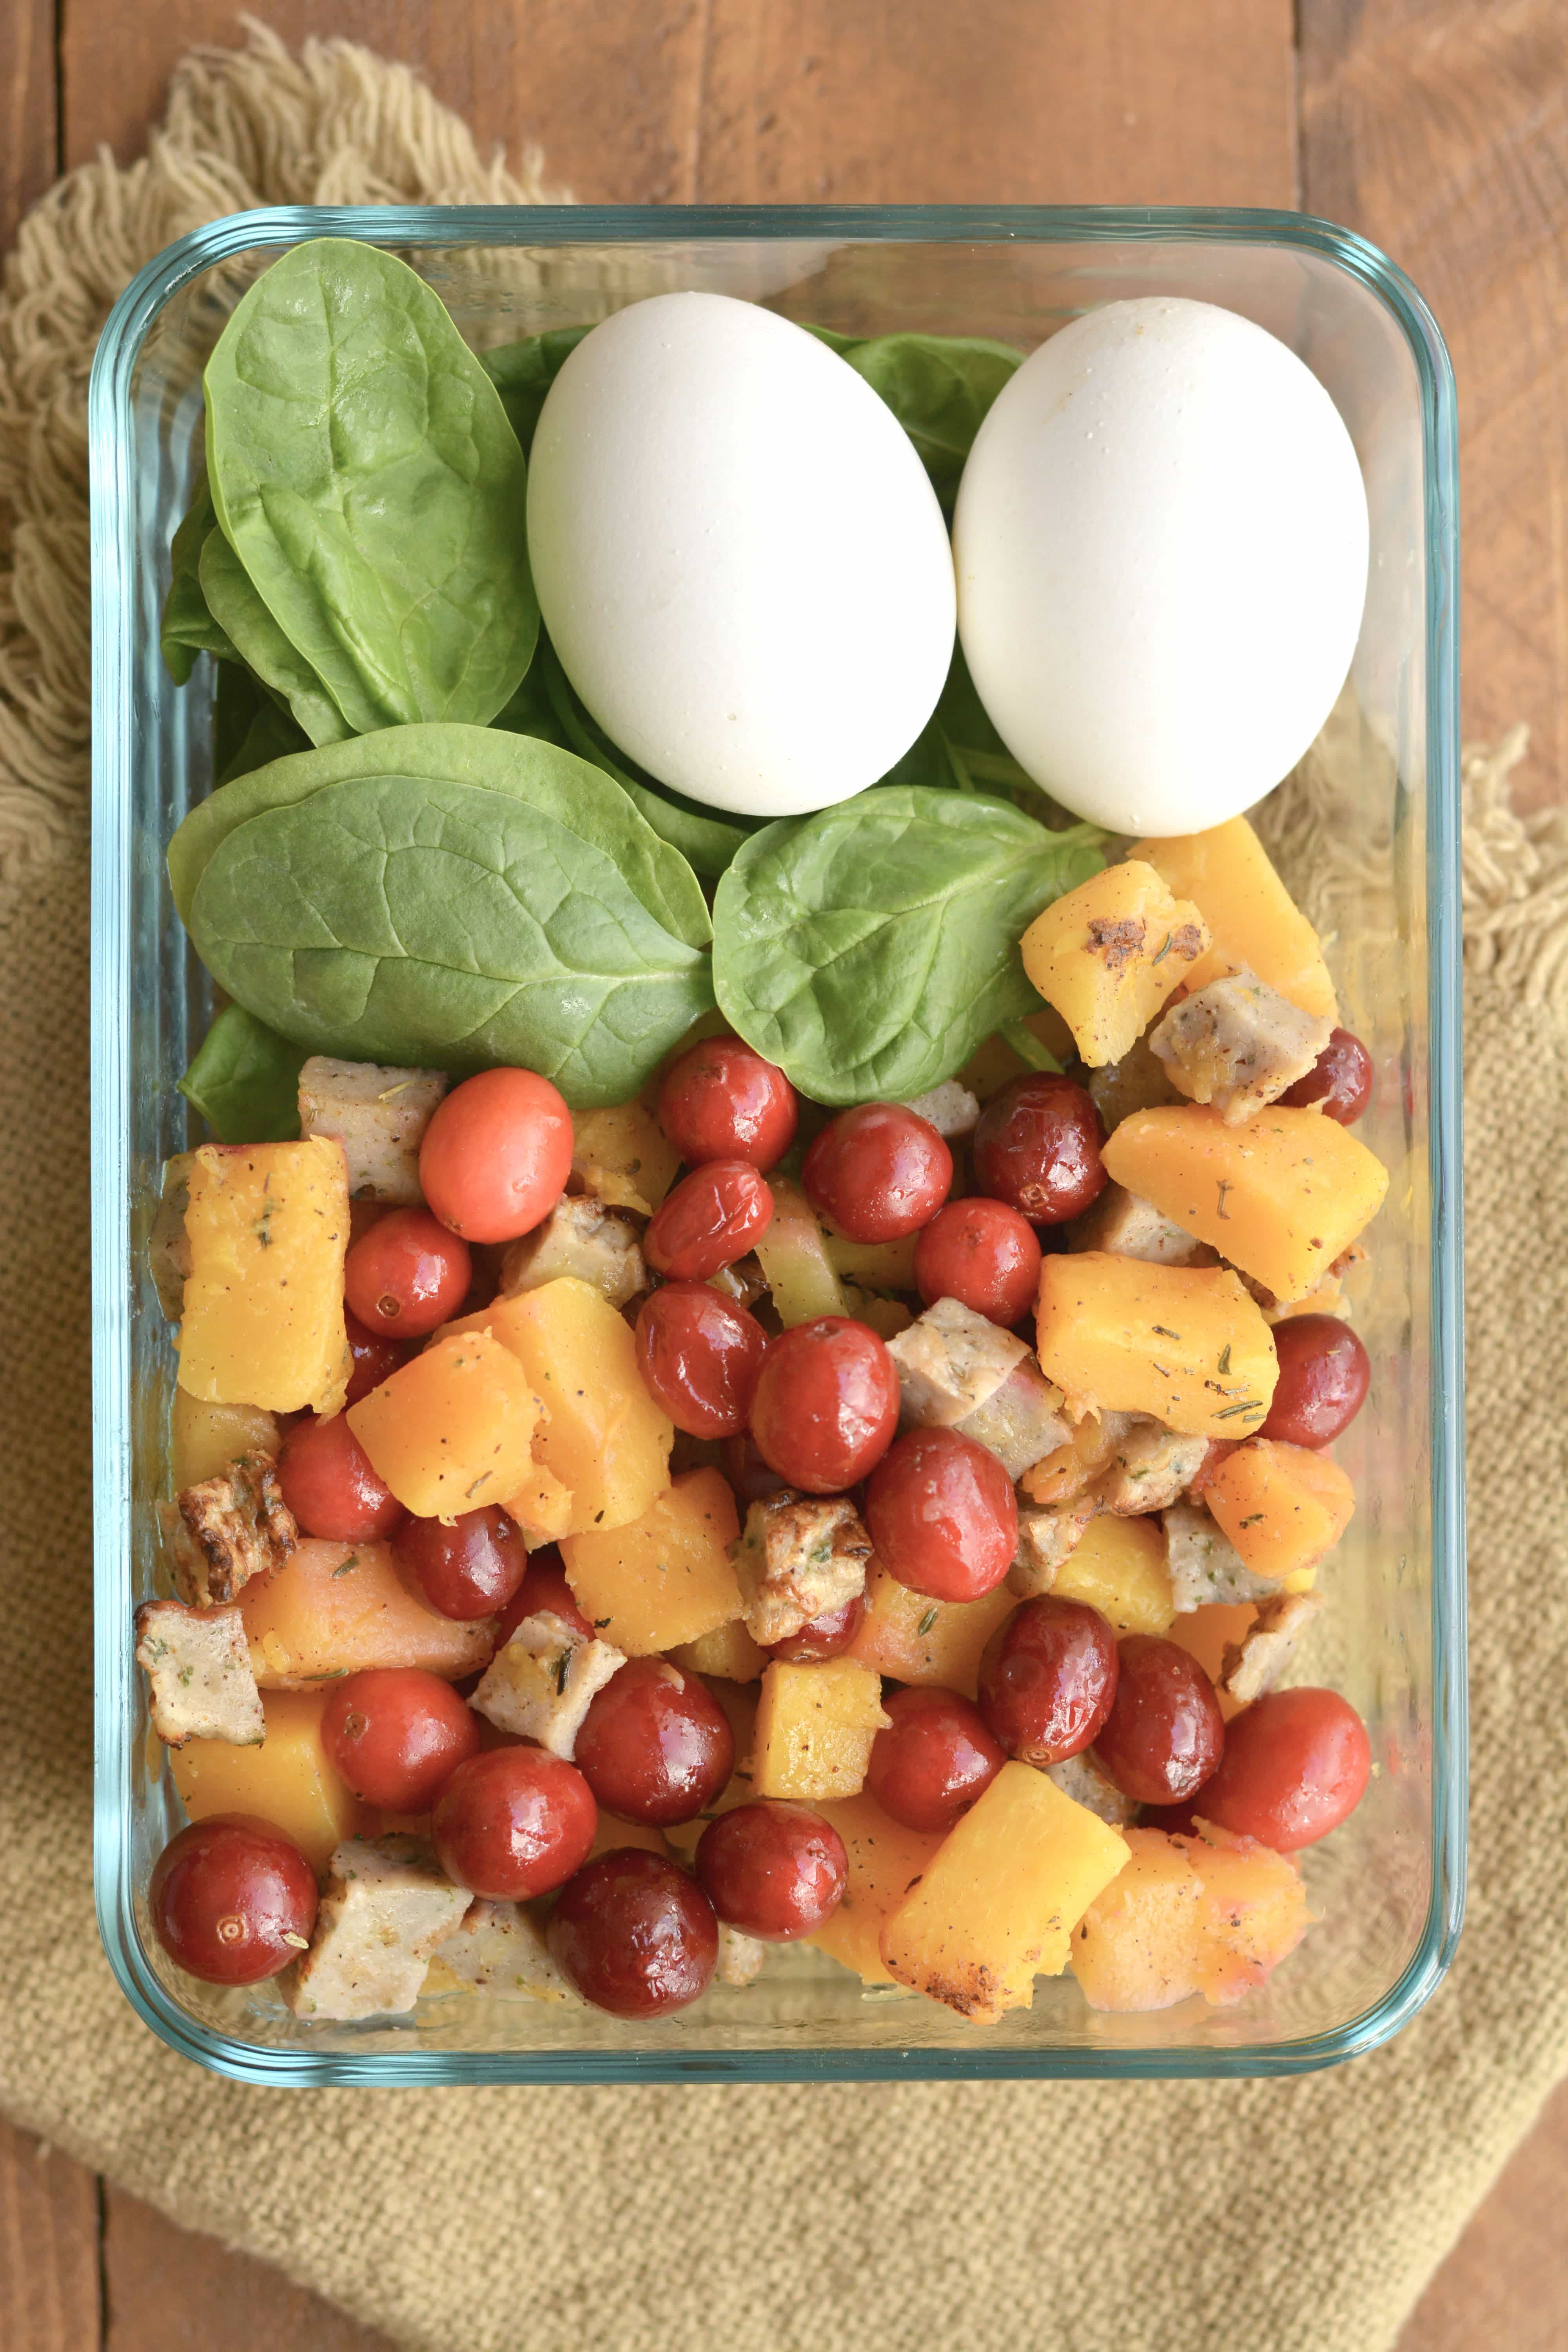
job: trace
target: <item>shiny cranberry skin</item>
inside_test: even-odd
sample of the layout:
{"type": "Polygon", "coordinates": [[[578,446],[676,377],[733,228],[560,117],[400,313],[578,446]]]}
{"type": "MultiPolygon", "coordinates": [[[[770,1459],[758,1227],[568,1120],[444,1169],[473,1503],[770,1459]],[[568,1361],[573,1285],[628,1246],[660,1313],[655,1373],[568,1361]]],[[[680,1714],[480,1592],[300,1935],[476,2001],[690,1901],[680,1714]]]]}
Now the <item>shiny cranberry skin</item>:
{"type": "Polygon", "coordinates": [[[788,1663],[820,1663],[842,1655],[852,1646],[866,1615],[864,1595],[855,1594],[842,1603],[811,1620],[794,1633],[768,1646],[768,1656],[788,1663]]]}
{"type": "Polygon", "coordinates": [[[1005,1086],[984,1106],[973,1139],[972,1161],[976,1190],[1014,1208],[1033,1224],[1055,1225],[1081,1214],[1099,1196],[1108,1181],[1101,1158],[1105,1129],[1088,1089],[1064,1076],[1032,1071],[1005,1086]]]}
{"type": "Polygon", "coordinates": [[[1017,1553],[1018,1519],[1016,1492],[1003,1465],[990,1450],[950,1427],[913,1429],[897,1439],[872,1473],[867,1491],[865,1517],[877,1555],[894,1578],[906,1588],[942,1601],[969,1601],[982,1597],[1004,1580],[1017,1553]]]}
{"type": "Polygon", "coordinates": [[[742,1932],[765,1941],[787,1941],[816,1931],[837,1908],[847,1881],[847,1857],[841,1836],[826,1819],[799,1805],[767,1800],[746,1804],[718,1816],[704,1832],[695,1853],[696,1875],[721,1919],[742,1932]]]}
{"type": "Polygon", "coordinates": [[[1041,1769],[1079,1754],[1093,1743],[1110,1716],[1117,1690],[1120,1664],[1115,1636],[1105,1617],[1087,1604],[1047,1594],[1026,1600],[994,1631],[984,1652],[979,1669],[979,1706],[987,1727],[1011,1756],[1041,1769]]]}
{"type": "Polygon", "coordinates": [[[934,1215],[951,1191],[954,1167],[948,1145],[931,1123],[900,1105],[872,1102],[840,1113],[815,1139],[805,1159],[801,1184],[813,1206],[849,1240],[869,1244],[889,1242],[916,1232],[934,1215]]]}
{"type": "Polygon", "coordinates": [[[1005,1750],[993,1735],[977,1707],[955,1692],[934,1687],[907,1687],[886,1695],[882,1705],[891,1727],[879,1731],[873,1743],[867,1773],[867,1788],[890,1818],[912,1831],[944,1835],[991,1782],[1006,1760],[1005,1750]]]}
{"type": "Polygon", "coordinates": [[[412,1815],[427,1812],[456,1768],[479,1750],[479,1718],[448,1683],[419,1668],[369,1669],[347,1677],[331,1688],[321,1717],[321,1738],[332,1766],[361,1801],[395,1813],[412,1815]]]}
{"type": "Polygon", "coordinates": [[[731,1160],[708,1162],[683,1179],[665,1199],[645,1231],[643,1246],[647,1264],[668,1279],[702,1283],[748,1253],[771,1223],[773,1207],[772,1190],[750,1161],[731,1160]]]}
{"type": "Polygon", "coordinates": [[[205,1982],[232,1985],[251,1984],[271,1976],[299,1958],[314,1928],[318,1906],[317,1877],[309,1861],[290,1839],[263,1821],[242,1815],[218,1815],[192,1824],[177,1833],[157,1858],[149,1886],[149,1910],[157,1938],[178,1966],[205,1982]]]}
{"type": "Polygon", "coordinates": [[[519,1527],[500,1507],[490,1506],[462,1514],[450,1522],[431,1518],[406,1517],[393,1539],[393,1551],[399,1564],[416,1578],[431,1607],[448,1618],[461,1621],[476,1619],[503,1610],[521,1585],[527,1570],[528,1556],[519,1527]]]}
{"type": "Polygon", "coordinates": [[[1272,1328],[1279,1371],[1269,1411],[1258,1433],[1267,1438],[1314,1448],[1325,1446],[1342,1433],[1361,1410],[1370,1385],[1370,1363],[1363,1343],[1348,1324],[1330,1315],[1305,1315],[1288,1318],[1272,1328]]]}
{"type": "Polygon", "coordinates": [[[646,1388],[679,1430],[696,1437],[715,1438],[737,1435],[745,1426],[768,1341],[763,1327],[749,1312],[700,1282],[673,1282],[654,1292],[639,1310],[636,1333],[637,1360],[646,1388]]]}
{"type": "Polygon", "coordinates": [[[1324,1114],[1347,1126],[1359,1119],[1369,1105],[1373,1087],[1373,1064],[1369,1051],[1356,1035],[1336,1026],[1318,1061],[1279,1098],[1283,1104],[1299,1108],[1320,1105],[1324,1114]]]}
{"type": "Polygon", "coordinates": [[[623,1847],[605,1853],[581,1868],[563,1891],[546,1928],[550,1955],[585,2000],[619,2017],[638,2021],[671,2012],[699,1999],[710,1983],[718,1955],[718,1927],[710,1900],[682,1868],[655,1853],[623,1847]]]}
{"type": "Polygon", "coordinates": [[[927,1307],[950,1297],[999,1326],[1010,1328],[1029,1314],[1037,1303],[1042,1253],[1035,1229],[1018,1211],[1003,1202],[978,1196],[947,1203],[919,1235],[914,1251],[915,1282],[927,1307]]]}
{"type": "Polygon", "coordinates": [[[671,1066],[659,1088],[657,1114],[661,1130],[690,1168],[713,1160],[745,1160],[763,1173],[775,1164],[794,1140],[799,1118],[796,1093],[783,1071],[768,1062],[737,1036],[722,1034],[692,1046],[671,1066]]]}
{"type": "Polygon", "coordinates": [[[353,1366],[345,1398],[345,1406],[358,1402],[410,1359],[412,1349],[382,1332],[371,1331],[350,1309],[345,1308],[344,1319],[353,1366]]]}
{"type": "Polygon", "coordinates": [[[404,1507],[377,1475],[342,1412],[326,1420],[311,1414],[294,1423],[284,1437],[278,1463],[279,1484],[284,1500],[305,1534],[328,1540],[353,1542],[384,1539],[407,1517],[404,1507]]]}
{"type": "Polygon", "coordinates": [[[459,1313],[472,1281],[471,1255],[467,1244],[425,1209],[395,1209],[350,1247],[343,1270],[348,1307],[368,1331],[407,1340],[424,1336],[459,1313]]]}
{"type": "Polygon", "coordinates": [[[504,1645],[525,1618],[545,1613],[555,1614],[584,1639],[591,1638],[594,1629],[578,1606],[571,1591],[558,1548],[548,1544],[529,1554],[523,1580],[501,1613],[498,1624],[498,1648],[504,1645]]]}
{"type": "Polygon", "coordinates": [[[597,1827],[597,1810],[586,1780],[575,1766],[535,1747],[511,1746],[483,1752],[460,1764],[447,1781],[433,1811],[432,1835],[439,1865],[454,1883],[490,1900],[528,1900],[560,1887],[588,1857],[597,1827]]]}
{"type": "Polygon", "coordinates": [[[692,1820],[727,1786],[736,1762],[733,1733],[724,1711],[699,1678],[659,1658],[631,1658],[593,1698],[576,1738],[574,1759],[599,1804],[616,1816],[660,1827],[692,1820]]]}
{"type": "Polygon", "coordinates": [[[1094,1742],[1094,1759],[1125,1796],[1151,1805],[1178,1805],[1201,1787],[1217,1766],[1225,1745],[1225,1724],[1214,1686],[1200,1663],[1175,1643],[1157,1636],[1131,1634],[1120,1643],[1120,1674],[1110,1711],[1094,1742]]]}
{"type": "Polygon", "coordinates": [[[866,1325],[845,1318],[824,1317],[793,1327],[770,1344],[757,1384],[752,1410],[752,1433],[764,1462],[790,1485],[813,1494],[840,1494],[867,1475],[893,1441],[900,1406],[897,1370],[883,1341],[866,1325]]]}
{"type": "Polygon", "coordinates": [[[1193,1808],[1199,1816],[1233,1833],[1253,1837],[1279,1851],[1289,1852],[1316,1843],[1346,1820],[1363,1797],[1370,1772],[1370,1746],[1362,1718],[1339,1694],[1325,1688],[1300,1687],[1268,1694],[1234,1717],[1225,1731],[1223,1759],[1199,1792],[1193,1808]]]}
{"type": "Polygon", "coordinates": [[[751,1504],[784,1491],[789,1483],[764,1461],[749,1432],[726,1441],[722,1448],[724,1474],[741,1507],[742,1516],[751,1504]]]}

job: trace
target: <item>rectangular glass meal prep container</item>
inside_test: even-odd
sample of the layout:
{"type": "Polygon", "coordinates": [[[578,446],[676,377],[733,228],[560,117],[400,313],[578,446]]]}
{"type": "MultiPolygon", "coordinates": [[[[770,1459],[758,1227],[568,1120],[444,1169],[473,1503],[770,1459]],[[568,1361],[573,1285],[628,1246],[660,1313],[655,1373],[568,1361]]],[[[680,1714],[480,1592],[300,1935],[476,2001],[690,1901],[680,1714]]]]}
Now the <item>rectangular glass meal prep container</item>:
{"type": "Polygon", "coordinates": [[[1437,327],[1409,281],[1348,232],[1291,214],[1215,210],[405,208],[285,208],[229,217],[186,236],[145,268],[112,311],[91,383],[94,750],[93,1013],[97,1896],[104,1949],[132,2006],[171,2045],[220,2073],[267,2084],[1229,2075],[1307,2070],[1365,2051],[1393,2035],[1433,1992],[1454,1949],[1463,1905],[1466,1769],[1460,1296],[1456,463],[1453,378],[1437,327]],[[161,664],[157,632],[171,539],[202,455],[202,367],[239,294],[279,251],[326,232],[395,247],[432,282],[476,347],[585,320],[659,290],[705,287],[858,334],[908,329],[993,335],[1030,349],[1084,310],[1132,294],[1168,293],[1219,301],[1280,334],[1326,383],[1354,436],[1372,501],[1372,579],[1352,683],[1362,718],[1336,744],[1349,797],[1333,827],[1335,867],[1358,874],[1357,921],[1330,946],[1344,1017],[1373,1045],[1380,1083],[1362,1132],[1394,1172],[1356,1305],[1374,1367],[1370,1402],[1339,1450],[1357,1486],[1357,1517],[1321,1580],[1331,1604],[1305,1674],[1339,1684],[1370,1724],[1375,1777],[1352,1820],[1304,1864],[1319,1925],[1266,1987],[1233,2008],[1098,2016],[1068,1978],[1037,1981],[1033,2009],[983,2031],[914,1996],[864,1995],[856,1979],[808,1948],[775,1954],[763,1979],[647,2029],[587,2011],[457,1994],[426,1998],[410,2021],[349,2026],[300,2023],[267,1988],[227,1993],[182,1977],[152,1939],[144,1898],[153,1859],[182,1818],[132,1663],[132,1606],[153,1590],[175,1354],[148,1274],[146,1242],[163,1159],[187,1146],[187,1109],[174,1086],[211,1013],[210,991],[173,913],[163,856],[170,833],[210,782],[210,664],[177,691],[161,664]]]}

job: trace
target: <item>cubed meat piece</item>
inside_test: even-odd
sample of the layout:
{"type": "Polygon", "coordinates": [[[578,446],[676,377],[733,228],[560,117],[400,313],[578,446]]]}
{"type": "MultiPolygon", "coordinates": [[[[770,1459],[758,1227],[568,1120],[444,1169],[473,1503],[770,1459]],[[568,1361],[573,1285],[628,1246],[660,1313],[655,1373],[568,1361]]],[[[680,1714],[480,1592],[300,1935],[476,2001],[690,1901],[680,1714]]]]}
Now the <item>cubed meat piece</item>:
{"type": "Polygon", "coordinates": [[[1279,1580],[1262,1578],[1249,1570],[1206,1510],[1180,1501],[1167,1507],[1162,1515],[1175,1614],[1179,1615],[1212,1602],[1256,1602],[1268,1599],[1279,1590],[1279,1580]]]}
{"type": "Polygon", "coordinates": [[[1117,1515],[1137,1515],[1162,1510],[1177,1500],[1206,1462],[1210,1444],[1206,1438],[1171,1432],[1157,1423],[1140,1422],[1121,1437],[1110,1466],[1094,1488],[1101,1509],[1117,1515]]]}
{"type": "Polygon", "coordinates": [[[971,1135],[978,1121],[980,1107],[977,1097],[956,1080],[951,1079],[901,1106],[929,1122],[945,1139],[953,1140],[971,1135]]]}
{"type": "Polygon", "coordinates": [[[549,1955],[544,1933],[527,1911],[515,1903],[476,1899],[455,1928],[437,1944],[431,1959],[434,1969],[444,1966],[463,1985],[499,1999],[524,1998],[559,2004],[581,2004],[581,1998],[549,1955]]]}
{"type": "Polygon", "coordinates": [[[952,1298],[941,1298],[887,1344],[900,1380],[902,1422],[910,1426],[956,1425],[984,1406],[1030,1351],[1023,1341],[952,1298]]]}
{"type": "Polygon", "coordinates": [[[382,1066],[317,1055],[307,1059],[300,1071],[299,1096],[301,1139],[330,1137],[342,1142],[347,1162],[349,1198],[410,1206],[423,1203],[418,1171],[419,1150],[426,1128],[447,1088],[447,1074],[437,1071],[382,1066]]]}
{"type": "Polygon", "coordinates": [[[1215,1108],[1227,1125],[1241,1125],[1275,1100],[1311,1068],[1329,1042],[1332,1025],[1325,1016],[1308,1013],[1246,968],[1206,984],[1170,1008],[1149,1034],[1150,1050],[1163,1062],[1175,1088],[1187,1098],[1215,1108]]]}
{"type": "Polygon", "coordinates": [[[1096,1766],[1089,1750],[1046,1768],[1047,1775],[1065,1795],[1115,1829],[1122,1829],[1132,1822],[1140,1809],[1134,1801],[1126,1797],[1096,1766]]]}
{"type": "Polygon", "coordinates": [[[241,1614],[237,1608],[195,1609],[173,1599],[145,1602],[136,1611],[136,1659],[149,1675],[149,1700],[153,1730],[166,1745],[178,1748],[193,1738],[224,1740],[235,1745],[260,1745],[266,1735],[265,1719],[241,1614]]]}
{"type": "Polygon", "coordinates": [[[586,1640],[563,1620],[548,1610],[522,1620],[505,1646],[495,1656],[472,1695],[470,1706],[501,1729],[536,1741],[552,1754],[569,1760],[574,1757],[575,1739],[591,1701],[626,1662],[625,1653],[595,1638],[586,1640]]]}
{"type": "Polygon", "coordinates": [[[473,1897],[444,1877],[428,1851],[412,1838],[391,1836],[374,1841],[347,1840],[334,1851],[310,1951],[279,1982],[287,2004],[300,2017],[343,2021],[409,2012],[418,2000],[431,1956],[465,1916],[473,1897]]]}
{"type": "Polygon", "coordinates": [[[1168,1106],[1181,1099],[1164,1066],[1152,1052],[1148,1036],[1144,1035],[1117,1062],[1089,1070],[1084,1080],[1109,1135],[1121,1120],[1140,1110],[1168,1106]]]}
{"type": "Polygon", "coordinates": [[[226,1471],[182,1489],[173,1509],[164,1508],[163,1521],[173,1577],[179,1596],[195,1607],[208,1608],[236,1601],[253,1579],[268,1577],[287,1561],[299,1539],[298,1523],[283,1499],[273,1458],[253,1452],[238,1457],[226,1471]]]}
{"type": "Polygon", "coordinates": [[[195,1155],[184,1152],[170,1159],[163,1166],[160,1201],[153,1215],[148,1244],[149,1267],[165,1321],[177,1325],[182,1320],[185,1283],[191,1270],[191,1247],[184,1219],[189,1202],[189,1176],[195,1155]]]}
{"type": "Polygon", "coordinates": [[[1218,1686],[1241,1706],[1247,1706],[1277,1686],[1302,1636],[1322,1602],[1316,1593],[1280,1593],[1264,1601],[1240,1643],[1227,1643],[1223,1657],[1218,1686]]]}
{"type": "Polygon", "coordinates": [[[1044,1378],[1033,1355],[1025,1356],[984,1406],[957,1424],[960,1433],[986,1447],[1000,1459],[1014,1482],[1037,1463],[1070,1442],[1072,1432],[1063,1414],[1061,1391],[1044,1378]]]}
{"type": "Polygon", "coordinates": [[[1023,1599],[1051,1591],[1060,1568],[1073,1552],[1092,1519],[1098,1515],[1099,1506],[1093,1496],[1079,1496],[1068,1501],[1039,1507],[1024,1506],[1020,1508],[1017,1554],[1007,1578],[1008,1589],[1023,1599]]]}
{"type": "Polygon", "coordinates": [[[1172,1221],[1151,1203],[1114,1183],[1108,1183],[1094,1206],[1065,1228],[1068,1245],[1073,1251],[1099,1251],[1166,1265],[1208,1265],[1217,1262],[1215,1253],[1172,1221]]]}
{"type": "Polygon", "coordinates": [[[1087,1414],[1073,1427],[1069,1443],[1048,1454],[1021,1475],[1024,1500],[1053,1505],[1086,1494],[1106,1472],[1129,1433],[1142,1426],[1159,1426],[1141,1415],[1107,1410],[1087,1414]]]}
{"type": "Polygon", "coordinates": [[[516,1296],[565,1276],[579,1278],[599,1292],[613,1307],[621,1307],[647,1286],[647,1277],[636,1225],[629,1218],[588,1195],[563,1197],[539,1226],[510,1245],[502,1261],[500,1289],[502,1297],[516,1296]]]}
{"type": "Polygon", "coordinates": [[[717,1982],[730,1986],[742,1987],[751,1984],[762,1972],[767,1958],[767,1945],[721,1922],[719,1926],[719,1946],[715,1974],[717,1982]]]}
{"type": "Polygon", "coordinates": [[[763,1649],[794,1634],[813,1619],[863,1592],[873,1546],[854,1505],[843,1497],[812,1498],[787,1490],[750,1506],[742,1535],[731,1554],[745,1604],[744,1621],[752,1639],[763,1649]]]}

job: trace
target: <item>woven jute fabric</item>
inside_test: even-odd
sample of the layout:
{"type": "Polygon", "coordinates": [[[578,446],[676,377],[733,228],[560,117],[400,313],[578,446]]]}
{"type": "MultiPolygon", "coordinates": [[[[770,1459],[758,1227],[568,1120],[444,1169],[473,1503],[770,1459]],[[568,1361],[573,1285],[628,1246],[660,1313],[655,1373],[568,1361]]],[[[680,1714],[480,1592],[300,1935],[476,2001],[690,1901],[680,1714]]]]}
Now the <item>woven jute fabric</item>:
{"type": "Polygon", "coordinates": [[[88,1035],[86,373],[102,317],[138,264],[206,215],[291,199],[529,199],[541,184],[480,161],[466,131],[403,69],[339,43],[310,47],[298,62],[258,34],[244,51],[187,59],[147,160],[121,173],[106,159],[73,174],[25,224],[0,307],[0,992],[6,1034],[0,1086],[0,1192],[12,1270],[0,1498],[0,2102],[13,2116],[184,2221],[268,2258],[396,2336],[434,2352],[658,2352],[734,2346],[769,2352],[1200,2352],[1248,2344],[1283,2352],[1377,2352],[1568,2061],[1568,1778],[1563,1768],[1568,1593],[1562,1563],[1567,1419],[1558,1402],[1568,1297],[1568,836],[1560,819],[1523,826],[1509,813],[1507,778],[1523,739],[1467,762],[1467,974],[1475,1790],[1470,1918],[1454,1972],[1426,2014],[1388,2049],[1335,2073],[1276,2083],[277,2093],[216,2081],[160,2046],[125,2006],[99,1952],[91,1912],[88,1035]]]}

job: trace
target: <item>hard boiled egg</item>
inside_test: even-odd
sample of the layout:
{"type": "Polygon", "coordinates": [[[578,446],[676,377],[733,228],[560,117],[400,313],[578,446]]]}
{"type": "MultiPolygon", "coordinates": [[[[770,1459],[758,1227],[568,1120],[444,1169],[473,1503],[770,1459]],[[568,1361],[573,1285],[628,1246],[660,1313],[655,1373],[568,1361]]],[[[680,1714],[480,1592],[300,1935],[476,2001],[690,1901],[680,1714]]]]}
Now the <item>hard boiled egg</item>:
{"type": "Polygon", "coordinates": [[[1369,532],[1365,490],[1351,436],[1323,385],[1285,344],[1240,315],[1204,302],[1159,297],[1117,302],[1079,319],[1035,352],[1005,386],[978,433],[961,482],[953,529],[962,645],[981,700],[1015,758],[1067,808],[1119,832],[1167,836],[1207,828],[1251,806],[1292,768],[1325,720],[1348,672],[1365,599],[1369,532]]]}
{"type": "Polygon", "coordinates": [[[643,299],[605,320],[570,355],[546,397],[531,449],[527,501],[528,546],[542,617],[567,676],[600,727],[657,780],[713,807],[765,817],[819,809],[872,784],[907,751],[930,718],[944,681],[954,637],[955,595],[950,547],[940,507],[911,443],[884,403],[836,353],[804,330],[744,300],[687,291],[643,299]]]}

